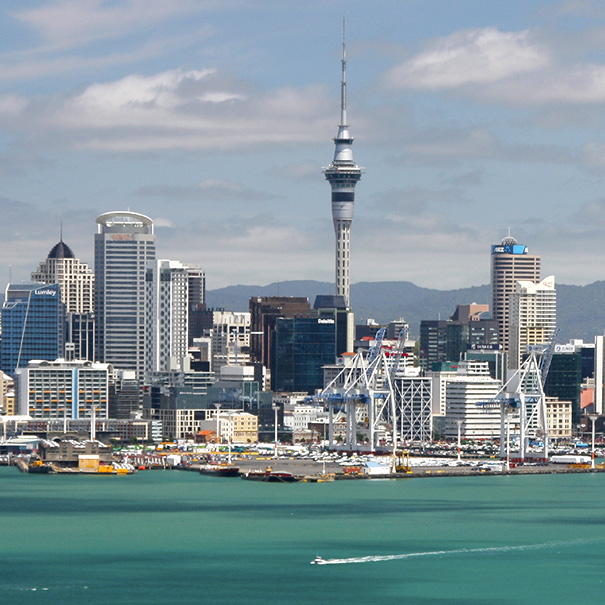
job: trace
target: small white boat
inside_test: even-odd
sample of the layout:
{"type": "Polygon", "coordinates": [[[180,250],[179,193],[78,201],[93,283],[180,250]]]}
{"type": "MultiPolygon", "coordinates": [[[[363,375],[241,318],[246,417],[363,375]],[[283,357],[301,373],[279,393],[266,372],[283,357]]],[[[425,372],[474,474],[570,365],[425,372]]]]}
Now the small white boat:
{"type": "Polygon", "coordinates": [[[315,557],[316,558],[309,563],[311,564],[327,564],[326,560],[325,560],[320,556],[319,555],[315,557]]]}

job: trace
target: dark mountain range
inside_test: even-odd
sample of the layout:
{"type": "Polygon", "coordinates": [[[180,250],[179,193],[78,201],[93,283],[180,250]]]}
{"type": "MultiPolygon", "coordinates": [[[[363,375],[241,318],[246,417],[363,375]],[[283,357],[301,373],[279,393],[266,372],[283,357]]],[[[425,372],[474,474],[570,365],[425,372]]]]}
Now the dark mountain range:
{"type": "MultiPolygon", "coordinates": [[[[418,335],[420,321],[424,319],[448,319],[454,312],[457,304],[490,303],[491,290],[489,285],[445,291],[419,287],[409,282],[360,282],[351,286],[351,300],[356,317],[356,323],[363,323],[371,317],[381,324],[402,317],[409,323],[412,335],[418,335]]],[[[557,284],[559,342],[566,342],[573,337],[591,342],[595,335],[605,333],[605,281],[598,281],[585,286],[577,286],[557,284]]],[[[250,297],[255,296],[306,296],[312,305],[316,295],[333,293],[333,284],[328,282],[308,281],[287,281],[261,286],[232,286],[206,292],[208,307],[223,308],[235,311],[247,311],[250,297]]]]}

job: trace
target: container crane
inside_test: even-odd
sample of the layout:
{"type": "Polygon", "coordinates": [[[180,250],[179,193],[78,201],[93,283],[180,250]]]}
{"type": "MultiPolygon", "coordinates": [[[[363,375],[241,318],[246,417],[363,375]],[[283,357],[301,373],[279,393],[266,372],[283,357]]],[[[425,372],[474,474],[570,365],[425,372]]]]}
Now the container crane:
{"type": "Polygon", "coordinates": [[[529,455],[529,438],[542,438],[541,446],[542,460],[548,460],[548,429],[546,403],[544,388],[553,354],[558,332],[555,328],[544,348],[532,347],[526,360],[522,363],[521,367],[512,374],[493,399],[479,404],[486,409],[500,408],[501,412],[500,450],[501,458],[508,461],[510,457],[509,444],[510,420],[517,420],[519,429],[519,460],[524,461],[529,455]]]}

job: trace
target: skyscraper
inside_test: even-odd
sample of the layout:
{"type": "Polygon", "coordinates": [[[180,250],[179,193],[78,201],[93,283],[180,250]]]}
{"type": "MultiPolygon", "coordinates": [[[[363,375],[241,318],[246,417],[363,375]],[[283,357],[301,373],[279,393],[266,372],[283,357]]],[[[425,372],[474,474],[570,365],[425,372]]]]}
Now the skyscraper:
{"type": "Polygon", "coordinates": [[[146,373],[183,370],[183,360],[188,354],[189,266],[176,261],[164,260],[149,262],[146,272],[147,307],[146,314],[146,373]]]}
{"type": "Polygon", "coordinates": [[[332,192],[331,198],[333,222],[336,238],[336,260],[335,281],[336,285],[335,294],[344,297],[347,307],[350,307],[350,234],[353,217],[354,205],[354,192],[356,184],[361,179],[362,169],[353,160],[352,146],[353,140],[347,123],[346,104],[346,47],[343,35],[341,94],[341,118],[337,135],[334,139],[335,149],[333,162],[324,171],[325,177],[330,183],[332,192]]]}
{"type": "Polygon", "coordinates": [[[319,317],[294,317],[292,318],[277,318],[274,336],[274,354],[272,358],[271,381],[273,391],[300,392],[312,393],[317,389],[321,389],[324,385],[323,365],[334,364],[336,331],[335,319],[323,319],[319,317]]]}
{"type": "Polygon", "coordinates": [[[536,255],[529,255],[527,246],[518,244],[516,240],[510,236],[502,240],[501,245],[492,245],[491,251],[492,316],[499,324],[499,342],[504,352],[509,352],[509,322],[510,296],[515,292],[516,282],[522,280],[536,283],[540,281],[540,257],[536,255]]]}
{"type": "Polygon", "coordinates": [[[296,317],[310,317],[311,310],[307,297],[278,297],[254,297],[250,299],[249,304],[251,319],[251,353],[252,361],[271,369],[273,363],[273,335],[278,318],[285,317],[289,318],[296,317]]]}
{"type": "Polygon", "coordinates": [[[60,298],[58,284],[44,285],[37,283],[8,284],[2,311],[2,345],[0,349],[0,365],[2,370],[11,376],[17,368],[25,367],[31,359],[52,361],[64,355],[64,305],[60,298]]]}
{"type": "Polygon", "coordinates": [[[205,301],[205,291],[206,287],[205,274],[204,270],[197,266],[191,265],[188,270],[189,275],[188,314],[188,342],[189,346],[193,346],[193,339],[203,334],[204,320],[204,316],[206,308],[205,301]]]}
{"type": "Polygon", "coordinates": [[[59,284],[61,299],[65,305],[66,318],[65,357],[70,358],[94,360],[94,275],[91,268],[86,264],[77,259],[68,245],[64,243],[61,236],[60,241],[51,249],[47,257],[31,275],[32,281],[48,284],[59,284]]]}
{"type": "Polygon", "coordinates": [[[86,264],[77,259],[68,245],[64,243],[61,236],[60,241],[51,249],[47,257],[31,275],[32,281],[48,284],[58,284],[60,288],[61,298],[65,305],[65,312],[70,313],[93,313],[94,305],[94,275],[91,268],[86,264]]]}
{"type": "Polygon", "coordinates": [[[510,297],[509,351],[508,364],[509,369],[516,369],[520,367],[524,356],[528,351],[528,346],[548,343],[556,327],[556,299],[555,280],[554,276],[549,276],[539,283],[521,280],[516,283],[515,291],[510,297]]]}
{"type": "Polygon", "coordinates": [[[145,356],[145,277],[148,261],[155,261],[155,238],[152,219],[139,213],[127,211],[116,211],[103,214],[97,218],[97,232],[95,236],[95,275],[96,357],[98,361],[109,363],[122,370],[135,370],[140,379],[144,370],[145,356]]]}

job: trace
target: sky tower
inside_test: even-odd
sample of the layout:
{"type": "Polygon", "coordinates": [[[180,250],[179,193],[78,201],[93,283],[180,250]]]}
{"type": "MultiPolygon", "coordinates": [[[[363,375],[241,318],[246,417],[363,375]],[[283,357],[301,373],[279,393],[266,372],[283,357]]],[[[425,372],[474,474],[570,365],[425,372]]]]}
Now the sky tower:
{"type": "Polygon", "coordinates": [[[335,273],[336,295],[344,297],[347,307],[350,307],[350,235],[354,206],[354,195],[355,186],[362,176],[362,169],[353,160],[352,146],[353,140],[347,123],[346,108],[346,46],[343,23],[341,99],[341,118],[337,136],[334,138],[335,150],[333,162],[324,171],[325,176],[331,185],[332,213],[336,239],[336,262],[335,273]]]}

